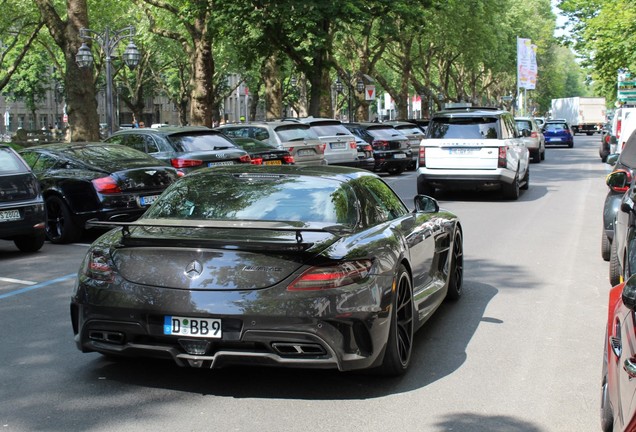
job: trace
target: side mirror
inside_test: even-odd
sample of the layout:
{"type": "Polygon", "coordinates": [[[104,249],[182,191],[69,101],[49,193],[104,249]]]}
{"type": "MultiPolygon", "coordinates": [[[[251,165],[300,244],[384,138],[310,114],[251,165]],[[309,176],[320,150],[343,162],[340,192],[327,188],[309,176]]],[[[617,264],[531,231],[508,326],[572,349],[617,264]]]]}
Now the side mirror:
{"type": "Polygon", "coordinates": [[[631,174],[627,170],[619,169],[607,175],[606,180],[607,185],[613,192],[622,193],[626,192],[629,189],[632,178],[631,174]]]}
{"type": "Polygon", "coordinates": [[[622,300],[625,306],[633,311],[636,309],[636,275],[632,275],[627,281],[624,286],[622,293],[622,300]]]}
{"type": "Polygon", "coordinates": [[[439,212],[439,205],[437,201],[433,198],[425,195],[416,195],[414,199],[415,212],[434,213],[439,212]]]}

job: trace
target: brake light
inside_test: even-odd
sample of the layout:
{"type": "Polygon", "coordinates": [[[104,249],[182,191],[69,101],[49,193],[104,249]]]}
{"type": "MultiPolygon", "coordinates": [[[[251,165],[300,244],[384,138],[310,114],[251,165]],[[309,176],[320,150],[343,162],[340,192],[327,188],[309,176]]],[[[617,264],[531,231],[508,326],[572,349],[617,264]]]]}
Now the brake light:
{"type": "Polygon", "coordinates": [[[294,164],[295,162],[294,157],[290,155],[287,155],[283,156],[283,162],[287,164],[294,164]]]}
{"type": "Polygon", "coordinates": [[[322,143],[319,145],[320,153],[324,154],[324,152],[326,148],[327,144],[326,143],[322,143]]]}
{"type": "Polygon", "coordinates": [[[621,134],[622,122],[621,118],[620,120],[619,118],[617,121],[616,136],[616,138],[619,139],[621,134]]]}
{"type": "Polygon", "coordinates": [[[532,131],[530,137],[533,138],[538,138],[538,133],[536,131],[532,131]]]}
{"type": "Polygon", "coordinates": [[[374,149],[379,150],[384,150],[389,148],[389,144],[388,141],[380,140],[374,140],[372,144],[374,149]]]}
{"type": "Polygon", "coordinates": [[[259,157],[256,157],[251,159],[251,164],[256,165],[262,165],[263,163],[263,159],[259,157]]]}
{"type": "Polygon", "coordinates": [[[610,140],[610,135],[608,134],[606,134],[604,138],[605,143],[608,144],[609,144],[610,140]]]}
{"type": "Polygon", "coordinates": [[[370,273],[372,262],[371,260],[360,260],[356,261],[349,261],[330,266],[320,266],[312,267],[306,271],[289,285],[287,289],[291,291],[316,290],[339,288],[359,282],[366,278],[370,273]]]}
{"type": "Polygon", "coordinates": [[[242,163],[251,163],[251,157],[247,154],[239,157],[239,162],[242,163]]]}
{"type": "Polygon", "coordinates": [[[101,281],[112,282],[114,278],[114,273],[109,256],[105,251],[99,250],[90,250],[86,257],[84,268],[84,275],[88,278],[101,281]]]}
{"type": "Polygon", "coordinates": [[[353,149],[357,149],[357,145],[355,141],[350,141],[349,144],[350,148],[353,149]]]}
{"type": "Polygon", "coordinates": [[[98,193],[106,194],[113,193],[118,193],[122,192],[116,181],[113,177],[108,176],[100,178],[96,179],[93,179],[92,182],[95,188],[98,193]]]}
{"type": "Polygon", "coordinates": [[[202,160],[190,159],[184,159],[176,158],[170,160],[171,165],[175,168],[179,169],[180,168],[190,168],[199,166],[203,165],[203,161],[202,160]]]}
{"type": "Polygon", "coordinates": [[[373,151],[373,147],[370,145],[368,144],[363,147],[364,151],[372,152],[373,151]]]}
{"type": "Polygon", "coordinates": [[[419,148],[419,164],[421,167],[425,167],[426,165],[426,148],[422,146],[422,147],[419,148]]]}
{"type": "Polygon", "coordinates": [[[500,148],[499,146],[498,157],[498,168],[506,168],[507,166],[507,147],[505,146],[501,146],[500,148]]]}

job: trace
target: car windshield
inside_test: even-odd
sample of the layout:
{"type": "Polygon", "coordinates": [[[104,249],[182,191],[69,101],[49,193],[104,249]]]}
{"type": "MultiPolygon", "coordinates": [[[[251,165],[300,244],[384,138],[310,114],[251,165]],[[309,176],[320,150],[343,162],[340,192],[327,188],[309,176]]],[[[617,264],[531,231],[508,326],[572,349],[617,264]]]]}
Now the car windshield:
{"type": "Polygon", "coordinates": [[[318,139],[318,135],[308,126],[304,127],[301,125],[290,125],[286,126],[280,126],[276,128],[276,132],[280,138],[282,142],[293,141],[301,141],[307,139],[318,139]]]}
{"type": "Polygon", "coordinates": [[[551,131],[555,132],[567,130],[567,128],[566,124],[562,123],[546,123],[543,129],[547,131],[551,131]]]}
{"type": "Polygon", "coordinates": [[[439,139],[457,138],[462,139],[499,139],[498,132],[497,121],[497,117],[471,117],[447,118],[444,117],[440,118],[436,118],[431,121],[427,130],[428,138],[439,139]]]}
{"type": "Polygon", "coordinates": [[[318,124],[312,124],[311,129],[319,136],[330,136],[347,135],[351,135],[350,131],[340,123],[331,123],[333,124],[325,123],[318,124]]]}
{"type": "Polygon", "coordinates": [[[221,150],[236,147],[230,141],[220,134],[216,134],[207,132],[206,133],[188,134],[179,134],[169,135],[167,138],[173,145],[176,150],[181,152],[194,151],[198,151],[221,150]]]}
{"type": "Polygon", "coordinates": [[[166,191],[146,214],[143,218],[160,219],[214,220],[286,221],[327,223],[354,226],[357,221],[356,198],[354,192],[347,184],[331,179],[262,173],[251,173],[247,174],[218,174],[194,175],[183,178],[166,191]]]}
{"type": "Polygon", "coordinates": [[[28,170],[26,166],[20,159],[11,149],[7,148],[0,148],[0,173],[8,173],[23,172],[27,172],[28,170]]]}

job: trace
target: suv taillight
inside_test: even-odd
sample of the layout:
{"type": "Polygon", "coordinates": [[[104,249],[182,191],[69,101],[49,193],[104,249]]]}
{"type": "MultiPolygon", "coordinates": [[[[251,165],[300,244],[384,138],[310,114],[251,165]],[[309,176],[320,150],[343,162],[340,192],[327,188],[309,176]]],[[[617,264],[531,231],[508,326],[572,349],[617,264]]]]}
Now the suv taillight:
{"type": "Polygon", "coordinates": [[[389,148],[389,145],[388,141],[382,140],[374,140],[372,143],[373,148],[376,150],[385,150],[389,148]]]}
{"type": "Polygon", "coordinates": [[[507,147],[505,146],[501,146],[500,148],[499,146],[498,157],[498,168],[506,168],[507,166],[507,147]]]}
{"type": "Polygon", "coordinates": [[[616,134],[616,138],[619,139],[621,134],[622,120],[620,119],[617,120],[616,134]]]}
{"type": "Polygon", "coordinates": [[[419,166],[421,167],[425,167],[426,165],[426,148],[422,146],[422,147],[419,148],[419,166]]]}

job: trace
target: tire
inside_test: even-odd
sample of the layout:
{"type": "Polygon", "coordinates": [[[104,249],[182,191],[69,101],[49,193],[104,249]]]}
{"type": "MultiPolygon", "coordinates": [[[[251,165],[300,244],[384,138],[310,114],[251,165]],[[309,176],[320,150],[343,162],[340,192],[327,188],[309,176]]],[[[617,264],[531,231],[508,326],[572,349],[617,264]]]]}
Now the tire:
{"type": "Polygon", "coordinates": [[[22,236],[14,239],[14,244],[20,251],[29,253],[37,251],[41,249],[45,241],[45,236],[44,231],[35,235],[29,236],[22,236]]]}
{"type": "Polygon", "coordinates": [[[510,200],[518,200],[520,193],[520,184],[519,179],[517,174],[514,180],[511,184],[502,184],[502,190],[504,198],[510,200]]]}
{"type": "Polygon", "coordinates": [[[449,267],[450,269],[446,299],[452,301],[456,301],[461,297],[463,290],[463,239],[461,231],[456,228],[453,241],[449,267]]]}
{"type": "Polygon", "coordinates": [[[568,148],[573,148],[574,144],[573,143],[569,143],[568,146],[568,148]]]}
{"type": "Polygon", "coordinates": [[[540,150],[539,150],[533,154],[532,157],[532,161],[535,163],[540,163],[543,159],[540,150]]]}
{"type": "Polygon", "coordinates": [[[399,175],[403,173],[405,169],[404,167],[392,167],[387,170],[388,173],[392,175],[399,175]]]}
{"type": "Polygon", "coordinates": [[[545,160],[545,147],[542,153],[541,151],[541,155],[540,157],[542,161],[545,160]]]}
{"type": "Polygon", "coordinates": [[[524,184],[519,188],[523,190],[528,190],[529,188],[530,172],[529,174],[530,169],[529,166],[528,166],[522,182],[524,184]]]}
{"type": "Polygon", "coordinates": [[[606,329],[604,348],[604,353],[602,373],[601,392],[601,402],[600,411],[601,427],[603,432],[611,432],[613,428],[614,419],[609,396],[608,385],[608,334],[606,329]]]}
{"type": "Polygon", "coordinates": [[[612,242],[611,247],[609,266],[609,280],[611,286],[615,286],[619,284],[621,280],[621,274],[620,265],[618,261],[618,253],[617,249],[616,242],[612,242]]]}
{"type": "Polygon", "coordinates": [[[382,363],[376,372],[386,376],[399,376],[404,374],[410,364],[413,346],[414,322],[414,318],[413,295],[412,291],[411,278],[404,265],[400,264],[396,279],[396,287],[391,309],[390,326],[388,339],[382,363]]]}
{"type": "Polygon", "coordinates": [[[605,232],[605,230],[602,230],[601,247],[601,255],[603,260],[606,261],[610,261],[611,249],[611,243],[605,232]]]}
{"type": "Polygon", "coordinates": [[[50,196],[46,198],[46,209],[47,213],[46,228],[46,236],[53,244],[61,244],[74,242],[78,240],[83,232],[82,228],[76,225],[72,218],[72,214],[68,206],[63,199],[57,196],[50,196]]]}
{"type": "Polygon", "coordinates": [[[418,180],[417,185],[417,193],[421,195],[426,195],[432,197],[434,197],[435,193],[435,187],[432,186],[424,181],[422,181],[418,180]]]}

